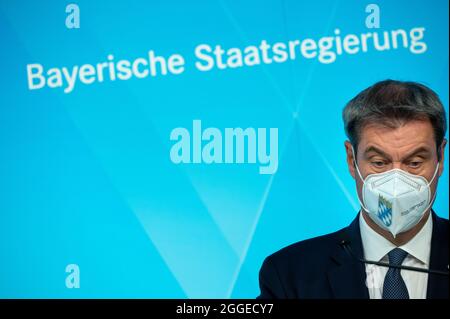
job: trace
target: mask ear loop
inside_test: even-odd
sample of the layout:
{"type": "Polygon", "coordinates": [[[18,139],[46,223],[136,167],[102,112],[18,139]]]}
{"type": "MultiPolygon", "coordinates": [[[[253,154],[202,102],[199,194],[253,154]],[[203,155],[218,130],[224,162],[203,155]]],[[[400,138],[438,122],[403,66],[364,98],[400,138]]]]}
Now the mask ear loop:
{"type": "MultiPolygon", "coordinates": [[[[363,183],[364,185],[365,183],[365,181],[362,176],[359,170],[359,169],[358,165],[356,161],[356,157],[353,145],[352,146],[352,151],[354,164],[359,177],[363,183]]],[[[368,213],[369,213],[369,211],[366,207],[362,202],[358,193],[357,194],[358,202],[359,202],[361,207],[368,213]]]]}
{"type": "Polygon", "coordinates": [[[433,182],[437,174],[439,168],[439,164],[440,164],[438,161],[438,165],[437,163],[435,171],[431,180],[428,184],[429,187],[433,182]]]}
{"type": "MultiPolygon", "coordinates": [[[[426,213],[429,209],[430,209],[434,202],[436,197],[437,191],[436,189],[434,193],[434,194],[430,202],[427,206],[425,210],[426,213]]],[[[428,188],[432,184],[437,174],[439,166],[439,161],[437,165],[433,176],[431,180],[428,184],[428,188]]]]}

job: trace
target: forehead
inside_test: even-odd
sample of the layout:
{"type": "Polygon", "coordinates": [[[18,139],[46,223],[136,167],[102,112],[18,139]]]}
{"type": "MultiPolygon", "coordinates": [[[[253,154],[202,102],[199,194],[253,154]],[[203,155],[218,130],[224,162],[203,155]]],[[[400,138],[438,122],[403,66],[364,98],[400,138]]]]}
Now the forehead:
{"type": "Polygon", "coordinates": [[[417,148],[422,147],[428,148],[431,150],[435,149],[435,141],[433,128],[429,120],[413,120],[401,124],[397,127],[393,128],[381,124],[373,123],[365,125],[362,129],[360,135],[360,141],[358,146],[358,150],[363,152],[369,147],[374,146],[381,149],[385,152],[394,156],[396,155],[401,156],[401,155],[412,151],[417,148]]]}

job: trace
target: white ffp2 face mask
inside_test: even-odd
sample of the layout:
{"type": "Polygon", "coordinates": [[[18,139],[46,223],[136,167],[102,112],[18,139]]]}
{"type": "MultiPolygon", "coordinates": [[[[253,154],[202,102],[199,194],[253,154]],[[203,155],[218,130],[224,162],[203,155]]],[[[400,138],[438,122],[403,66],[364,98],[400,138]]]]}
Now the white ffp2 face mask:
{"type": "Polygon", "coordinates": [[[355,166],[358,174],[363,182],[362,195],[362,202],[358,195],[358,199],[362,207],[373,221],[382,228],[390,232],[394,237],[398,234],[406,231],[417,225],[425,213],[431,207],[437,192],[432,196],[430,186],[433,182],[438,172],[439,162],[437,165],[433,177],[429,183],[424,177],[408,173],[400,169],[393,169],[382,173],[370,174],[364,179],[361,174],[355,159],[355,166]]]}

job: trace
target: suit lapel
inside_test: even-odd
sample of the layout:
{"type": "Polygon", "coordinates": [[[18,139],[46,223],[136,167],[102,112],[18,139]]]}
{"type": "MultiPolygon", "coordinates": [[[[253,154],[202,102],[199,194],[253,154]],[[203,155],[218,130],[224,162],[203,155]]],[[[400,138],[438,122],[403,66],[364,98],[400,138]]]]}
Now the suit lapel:
{"type": "MultiPolygon", "coordinates": [[[[449,271],[448,266],[449,262],[448,257],[449,242],[448,233],[448,223],[440,218],[433,212],[433,225],[430,258],[430,269],[445,271],[449,271]]],[[[427,297],[429,299],[436,299],[449,298],[449,277],[433,274],[429,274],[428,280],[427,297]]]]}
{"type": "Polygon", "coordinates": [[[347,253],[340,244],[341,240],[346,239],[351,245],[351,249],[356,256],[363,256],[363,252],[359,226],[359,214],[354,220],[350,226],[345,229],[341,237],[336,244],[336,248],[333,256],[331,257],[333,262],[327,274],[334,298],[343,299],[352,299],[369,298],[368,290],[365,283],[366,277],[365,268],[364,264],[358,261],[347,253]]]}

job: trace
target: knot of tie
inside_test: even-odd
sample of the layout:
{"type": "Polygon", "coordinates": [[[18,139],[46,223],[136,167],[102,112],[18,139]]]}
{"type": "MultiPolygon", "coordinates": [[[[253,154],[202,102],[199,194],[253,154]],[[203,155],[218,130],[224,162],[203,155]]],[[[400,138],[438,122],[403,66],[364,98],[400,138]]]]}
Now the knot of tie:
{"type": "Polygon", "coordinates": [[[394,265],[399,266],[400,266],[408,254],[407,252],[399,248],[395,248],[388,253],[389,262],[394,265]]]}

